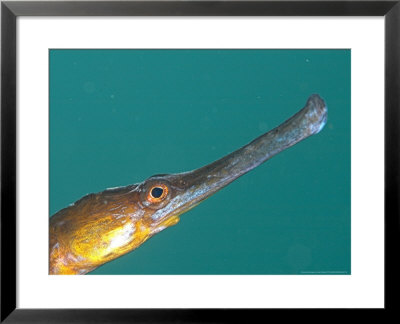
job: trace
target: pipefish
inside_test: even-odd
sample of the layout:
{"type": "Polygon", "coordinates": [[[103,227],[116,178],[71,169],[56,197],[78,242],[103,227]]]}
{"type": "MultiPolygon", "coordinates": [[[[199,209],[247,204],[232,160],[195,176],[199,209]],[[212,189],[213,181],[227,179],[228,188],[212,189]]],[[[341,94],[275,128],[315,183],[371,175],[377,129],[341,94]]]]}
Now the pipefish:
{"type": "Polygon", "coordinates": [[[59,211],[50,218],[49,233],[49,274],[85,274],[108,262],[137,248],[152,236],[169,227],[178,223],[181,214],[186,212],[236,179],[277,154],[311,135],[318,133],[324,126],[327,120],[327,108],[323,99],[315,94],[309,97],[305,107],[279,126],[253,140],[252,142],[216,161],[193,171],[174,174],[161,174],[152,176],[143,182],[87,195],[68,207],[59,211]]]}

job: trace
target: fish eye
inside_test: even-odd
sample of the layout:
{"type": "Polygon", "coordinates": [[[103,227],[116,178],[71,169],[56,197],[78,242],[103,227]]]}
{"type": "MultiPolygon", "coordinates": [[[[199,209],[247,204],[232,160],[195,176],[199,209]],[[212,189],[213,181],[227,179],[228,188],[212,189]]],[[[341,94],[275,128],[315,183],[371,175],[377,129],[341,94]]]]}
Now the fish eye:
{"type": "Polygon", "coordinates": [[[158,187],[154,187],[151,192],[152,197],[155,198],[160,198],[162,195],[164,190],[163,189],[163,188],[158,187]]]}
{"type": "Polygon", "coordinates": [[[168,188],[166,185],[162,184],[159,184],[152,186],[149,191],[147,196],[147,200],[152,203],[157,203],[165,199],[168,193],[168,188]]]}

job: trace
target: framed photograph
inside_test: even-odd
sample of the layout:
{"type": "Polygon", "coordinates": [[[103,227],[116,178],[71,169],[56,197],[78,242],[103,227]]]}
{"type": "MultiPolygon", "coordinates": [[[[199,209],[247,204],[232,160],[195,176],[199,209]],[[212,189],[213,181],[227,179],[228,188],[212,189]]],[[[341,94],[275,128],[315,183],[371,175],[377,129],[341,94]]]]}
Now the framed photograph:
{"type": "Polygon", "coordinates": [[[1,319],[9,323],[25,321],[54,322],[207,321],[218,322],[235,321],[239,309],[245,316],[272,309],[394,309],[390,294],[398,283],[391,263],[398,240],[399,14],[399,1],[255,1],[161,1],[91,2],[69,1],[3,1],[2,6],[2,92],[1,115],[2,161],[1,236],[1,319]]]}

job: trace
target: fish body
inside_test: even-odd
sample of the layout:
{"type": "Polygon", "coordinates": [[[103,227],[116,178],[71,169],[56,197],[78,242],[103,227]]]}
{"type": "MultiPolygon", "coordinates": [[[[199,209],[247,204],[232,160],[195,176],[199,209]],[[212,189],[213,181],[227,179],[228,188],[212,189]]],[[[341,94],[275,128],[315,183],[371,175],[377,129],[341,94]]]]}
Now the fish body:
{"type": "Polygon", "coordinates": [[[49,274],[85,274],[108,262],[137,248],[151,237],[163,230],[178,223],[181,214],[189,210],[242,175],[248,172],[275,155],[308,137],[319,132],[327,121],[327,108],[325,102],[317,95],[311,95],[305,107],[279,126],[259,137],[243,147],[210,164],[192,171],[175,174],[162,174],[153,176],[140,183],[106,190],[98,193],[90,194],[58,212],[50,218],[49,235],[49,274]]]}

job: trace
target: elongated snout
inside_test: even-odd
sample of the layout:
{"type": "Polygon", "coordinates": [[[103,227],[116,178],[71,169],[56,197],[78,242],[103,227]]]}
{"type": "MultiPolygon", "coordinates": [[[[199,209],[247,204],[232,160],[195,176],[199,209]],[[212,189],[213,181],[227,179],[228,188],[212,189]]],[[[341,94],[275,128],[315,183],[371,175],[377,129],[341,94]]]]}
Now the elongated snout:
{"type": "Polygon", "coordinates": [[[310,96],[304,108],[299,111],[294,115],[279,126],[262,135],[243,147],[208,165],[192,171],[173,175],[163,176],[162,179],[167,180],[176,190],[176,195],[171,200],[166,207],[155,212],[152,216],[153,220],[163,219],[172,213],[178,215],[185,212],[227,185],[239,177],[248,172],[280,152],[288,148],[310,136],[319,132],[325,126],[327,119],[327,108],[323,99],[318,95],[315,94],[310,96]]]}

